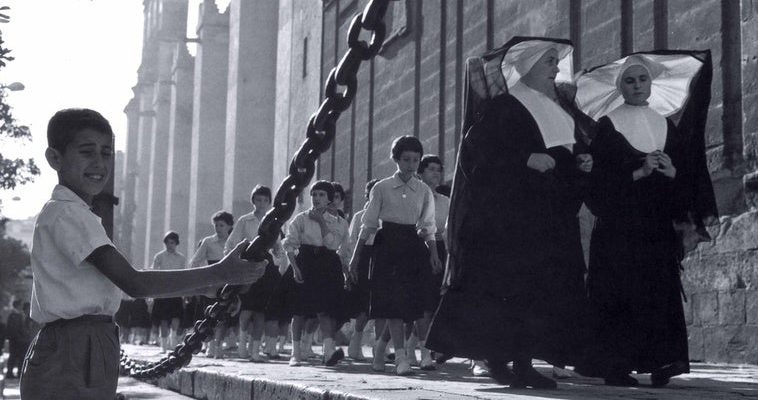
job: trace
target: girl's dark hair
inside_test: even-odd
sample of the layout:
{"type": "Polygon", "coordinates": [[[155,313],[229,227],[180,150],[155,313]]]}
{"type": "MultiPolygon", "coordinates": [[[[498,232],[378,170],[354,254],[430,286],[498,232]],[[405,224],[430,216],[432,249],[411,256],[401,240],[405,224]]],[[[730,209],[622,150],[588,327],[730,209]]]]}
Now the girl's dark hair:
{"type": "Polygon", "coordinates": [[[215,213],[212,218],[212,222],[222,221],[229,225],[230,227],[234,225],[234,218],[232,214],[226,211],[221,210],[215,213]]]}
{"type": "Polygon", "coordinates": [[[164,245],[168,240],[172,240],[176,243],[179,244],[180,242],[178,233],[173,231],[168,231],[164,236],[163,241],[164,245]]]}
{"type": "Polygon", "coordinates": [[[331,182],[335,194],[339,193],[343,201],[345,200],[346,196],[345,190],[339,182],[331,182]]]}
{"type": "Polygon", "coordinates": [[[403,152],[409,151],[417,153],[422,156],[423,152],[423,147],[420,141],[415,137],[407,135],[396,138],[393,142],[391,149],[391,156],[393,160],[398,160],[403,152]]]}
{"type": "Polygon", "coordinates": [[[428,154],[423,156],[419,164],[417,171],[420,174],[424,172],[429,165],[433,163],[440,165],[440,168],[444,170],[444,166],[439,156],[432,154],[428,154]]]}
{"type": "Polygon", "coordinates": [[[272,193],[270,188],[266,186],[260,185],[256,185],[253,189],[251,193],[251,203],[253,198],[255,195],[267,197],[271,202],[272,197],[272,193]]]}
{"type": "Polygon", "coordinates": [[[86,129],[91,129],[97,132],[113,137],[113,132],[109,122],[99,112],[89,109],[72,108],[57,111],[49,121],[47,129],[47,135],[48,147],[55,149],[62,153],[65,152],[67,145],[73,141],[78,133],[86,129]]]}
{"type": "Polygon", "coordinates": [[[310,190],[311,195],[315,190],[325,191],[327,195],[328,200],[331,202],[334,198],[334,194],[335,190],[331,182],[323,180],[320,180],[313,183],[310,190]]]}
{"type": "Polygon", "coordinates": [[[368,181],[365,186],[365,198],[368,200],[370,196],[370,194],[373,188],[379,180],[380,179],[373,179],[369,181],[368,181]]]}

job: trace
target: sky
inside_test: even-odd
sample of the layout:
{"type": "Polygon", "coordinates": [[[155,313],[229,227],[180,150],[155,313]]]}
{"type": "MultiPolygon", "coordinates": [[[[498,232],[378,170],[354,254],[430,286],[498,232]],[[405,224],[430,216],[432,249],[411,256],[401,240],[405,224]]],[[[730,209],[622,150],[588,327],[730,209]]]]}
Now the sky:
{"type": "MultiPolygon", "coordinates": [[[[41,176],[36,177],[35,182],[18,187],[13,191],[0,190],[1,214],[12,219],[23,219],[37,214],[49,197],[57,181],[57,176],[44,159],[47,120],[58,110],[71,107],[84,107],[96,109],[110,121],[116,136],[116,150],[124,150],[126,141],[126,117],[123,110],[133,94],[131,89],[136,83],[142,48],[143,0],[3,0],[0,4],[10,6],[10,23],[0,25],[6,45],[16,59],[0,70],[0,84],[7,85],[13,82],[22,82],[26,90],[10,93],[6,99],[13,108],[13,114],[19,124],[28,125],[32,132],[32,142],[0,141],[4,158],[34,158],[41,169],[41,176]]],[[[194,37],[199,0],[189,0],[188,36],[194,37]]],[[[220,9],[225,10],[230,0],[216,0],[220,9]]]]}

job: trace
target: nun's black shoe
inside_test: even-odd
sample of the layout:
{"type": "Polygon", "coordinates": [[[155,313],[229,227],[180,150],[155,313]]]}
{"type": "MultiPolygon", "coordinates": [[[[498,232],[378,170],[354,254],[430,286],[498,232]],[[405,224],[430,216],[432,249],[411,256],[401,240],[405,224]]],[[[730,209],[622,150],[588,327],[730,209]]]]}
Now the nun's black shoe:
{"type": "Polygon", "coordinates": [[[687,366],[684,362],[679,361],[666,365],[652,372],[651,377],[651,383],[652,387],[662,387],[666,385],[670,382],[670,378],[684,373],[688,372],[687,366]]]}
{"type": "Polygon", "coordinates": [[[541,374],[532,367],[524,368],[516,374],[514,379],[509,388],[520,389],[530,387],[534,389],[557,389],[557,382],[541,374]]]}
{"type": "Polygon", "coordinates": [[[502,385],[510,385],[515,381],[516,376],[506,362],[494,362],[486,361],[485,363],[489,371],[490,376],[498,383],[502,385]]]}
{"type": "Polygon", "coordinates": [[[611,386],[626,387],[635,387],[639,385],[639,381],[632,377],[627,374],[618,374],[610,375],[604,378],[605,382],[605,385],[611,386]]]}

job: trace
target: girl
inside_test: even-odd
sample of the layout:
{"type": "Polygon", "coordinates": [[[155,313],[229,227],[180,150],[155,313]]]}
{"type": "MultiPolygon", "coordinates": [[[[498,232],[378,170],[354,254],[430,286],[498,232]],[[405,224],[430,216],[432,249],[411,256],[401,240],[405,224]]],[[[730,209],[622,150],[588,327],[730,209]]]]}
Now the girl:
{"type": "MultiPolygon", "coordinates": [[[[198,248],[190,260],[189,267],[194,268],[215,263],[224,258],[224,247],[228,237],[232,230],[234,222],[233,214],[223,211],[217,211],[212,218],[212,222],[214,226],[215,234],[202,239],[198,248]]],[[[219,324],[215,331],[214,338],[208,346],[207,356],[214,358],[223,358],[222,341],[226,333],[225,324],[219,324]]],[[[194,300],[194,304],[189,304],[195,308],[195,319],[198,320],[204,318],[205,308],[211,303],[208,298],[200,296],[196,296],[194,300]]]]}
{"type": "MultiPolygon", "coordinates": [[[[163,353],[172,349],[179,343],[180,327],[180,323],[184,312],[183,305],[183,300],[180,296],[171,298],[159,298],[154,300],[153,311],[153,319],[159,323],[159,328],[160,342],[163,353]]],[[[179,236],[176,232],[170,231],[165,234],[163,240],[165,249],[155,255],[152,266],[152,270],[163,270],[182,269],[186,268],[186,257],[175,249],[179,244],[179,236]]]]}
{"type": "Polygon", "coordinates": [[[348,226],[345,220],[328,212],[327,207],[334,197],[334,189],[329,181],[317,181],[311,187],[312,208],[297,215],[289,226],[287,235],[283,244],[293,270],[296,287],[296,301],[293,322],[293,352],[290,362],[290,366],[298,366],[303,360],[300,341],[305,317],[312,314],[317,315],[323,336],[323,363],[328,366],[336,365],[345,355],[342,349],[335,349],[334,336],[336,325],[335,317],[338,313],[343,300],[344,274],[347,263],[345,258],[348,236],[348,226]]]}
{"type": "MultiPolygon", "coordinates": [[[[376,234],[374,245],[374,268],[372,272],[372,284],[370,306],[370,317],[375,319],[376,337],[380,338],[388,322],[391,337],[396,350],[395,365],[398,376],[411,374],[411,366],[405,351],[404,323],[410,323],[423,317],[423,308],[420,293],[424,276],[423,264],[431,263],[433,269],[441,269],[434,238],[436,232],[434,202],[432,190],[415,176],[423,150],[420,140],[411,136],[401,136],[393,142],[391,156],[397,167],[395,174],[378,182],[373,188],[368,205],[362,219],[362,227],[350,264],[350,271],[353,281],[357,281],[359,264],[366,241],[371,234],[376,234]]],[[[377,344],[374,354],[373,368],[380,371],[384,365],[384,350],[377,344]]]]}

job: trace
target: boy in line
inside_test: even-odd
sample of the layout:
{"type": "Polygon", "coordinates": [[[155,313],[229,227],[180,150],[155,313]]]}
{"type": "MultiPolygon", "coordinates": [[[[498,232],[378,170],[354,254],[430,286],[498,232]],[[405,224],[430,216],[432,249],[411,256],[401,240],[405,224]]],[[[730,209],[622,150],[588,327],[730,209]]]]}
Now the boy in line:
{"type": "Polygon", "coordinates": [[[31,318],[44,326],[34,340],[25,360],[20,385],[21,399],[113,399],[116,395],[119,364],[119,349],[118,328],[112,320],[121,299],[121,290],[133,297],[171,297],[208,292],[213,288],[227,283],[244,284],[252,283],[262,275],[266,262],[251,262],[240,259],[240,255],[247,243],[242,242],[223,260],[207,267],[188,270],[135,270],[115,247],[107,235],[99,219],[90,209],[93,197],[102,191],[112,172],[113,132],[108,121],[97,112],[87,109],[67,109],[57,112],[49,121],[47,133],[48,145],[45,155],[48,162],[58,175],[59,182],[38,217],[34,231],[31,258],[33,281],[31,318]]]}

